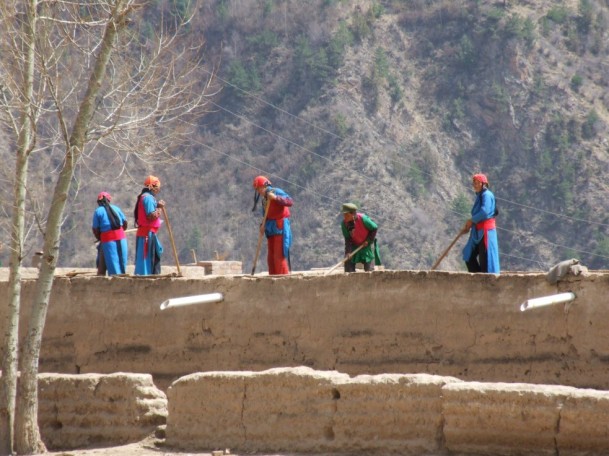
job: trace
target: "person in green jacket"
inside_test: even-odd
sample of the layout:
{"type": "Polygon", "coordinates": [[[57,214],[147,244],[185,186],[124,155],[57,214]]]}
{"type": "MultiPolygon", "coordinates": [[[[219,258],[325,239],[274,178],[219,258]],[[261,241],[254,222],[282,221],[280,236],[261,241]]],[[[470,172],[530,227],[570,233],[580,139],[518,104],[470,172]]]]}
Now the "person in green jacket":
{"type": "Polygon", "coordinates": [[[347,203],[342,205],[343,220],[341,223],[342,232],[345,239],[345,253],[344,272],[355,272],[356,264],[362,263],[365,271],[373,271],[375,265],[381,264],[376,238],[378,226],[370,217],[365,214],[357,212],[357,206],[352,203],[347,203]]]}

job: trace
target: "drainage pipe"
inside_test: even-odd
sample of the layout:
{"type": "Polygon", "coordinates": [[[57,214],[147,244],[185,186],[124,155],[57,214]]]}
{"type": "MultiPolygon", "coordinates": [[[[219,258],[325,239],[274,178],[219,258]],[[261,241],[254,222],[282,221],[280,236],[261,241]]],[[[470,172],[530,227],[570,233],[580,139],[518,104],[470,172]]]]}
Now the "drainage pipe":
{"type": "Polygon", "coordinates": [[[223,297],[222,293],[208,293],[210,294],[205,294],[193,296],[177,298],[172,298],[165,301],[160,305],[160,310],[164,310],[169,308],[187,306],[196,304],[211,303],[223,301],[223,297]]]}
{"type": "Polygon", "coordinates": [[[530,299],[522,303],[519,310],[524,311],[536,308],[562,303],[566,303],[574,300],[577,296],[572,292],[564,292],[566,293],[561,293],[544,297],[530,299]]]}

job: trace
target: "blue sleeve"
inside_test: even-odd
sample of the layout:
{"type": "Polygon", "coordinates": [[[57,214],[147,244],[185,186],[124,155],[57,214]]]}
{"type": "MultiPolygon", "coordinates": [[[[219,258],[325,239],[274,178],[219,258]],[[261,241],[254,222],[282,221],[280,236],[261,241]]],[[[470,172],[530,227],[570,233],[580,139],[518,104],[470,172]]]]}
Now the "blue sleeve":
{"type": "Polygon", "coordinates": [[[472,214],[471,218],[473,223],[477,223],[494,217],[495,211],[495,199],[493,193],[488,190],[482,192],[480,196],[481,202],[478,208],[472,214]]]}
{"type": "Polygon", "coordinates": [[[100,228],[100,224],[97,215],[97,210],[95,210],[93,215],[92,222],[92,228],[94,229],[98,229],[100,228]]]}
{"type": "Polygon", "coordinates": [[[157,202],[155,198],[151,195],[149,194],[145,194],[143,199],[143,203],[145,214],[148,215],[156,210],[157,206],[157,202]]]}
{"type": "Polygon", "coordinates": [[[117,206],[112,205],[113,208],[119,217],[120,221],[120,224],[123,225],[126,220],[126,218],[124,214],[121,209],[117,206]]]}
{"type": "Polygon", "coordinates": [[[92,224],[92,228],[97,229],[103,230],[105,224],[106,214],[105,209],[101,208],[103,207],[98,207],[94,213],[93,216],[92,224]],[[102,209],[101,211],[99,210],[102,209]]]}

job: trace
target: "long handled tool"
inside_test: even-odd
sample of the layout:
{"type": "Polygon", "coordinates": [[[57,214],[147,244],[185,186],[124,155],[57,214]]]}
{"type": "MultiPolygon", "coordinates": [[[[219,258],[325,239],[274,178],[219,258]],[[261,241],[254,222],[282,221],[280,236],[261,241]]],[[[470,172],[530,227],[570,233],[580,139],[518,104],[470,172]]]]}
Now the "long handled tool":
{"type": "Polygon", "coordinates": [[[176,248],[171,226],[165,207],[163,206],[161,209],[165,220],[170,238],[171,243],[174,257],[176,264],[178,276],[181,276],[181,272],[176,248]]]}
{"type": "Polygon", "coordinates": [[[338,263],[325,272],[324,275],[328,275],[329,274],[337,268],[345,263],[349,260],[359,251],[364,247],[365,247],[365,244],[363,244],[358,247],[342,260],[338,263]]]}
{"type": "Polygon", "coordinates": [[[451,243],[437,260],[431,268],[431,270],[435,270],[454,245],[461,236],[467,232],[468,231],[462,229],[453,240],[451,243]]]}
{"type": "Polygon", "coordinates": [[[257,248],[253,262],[252,270],[251,275],[254,275],[257,263],[258,258],[260,253],[263,236],[264,232],[264,228],[266,221],[270,204],[270,200],[266,203],[264,215],[261,225],[261,229],[259,235],[258,241],[257,248]]]}

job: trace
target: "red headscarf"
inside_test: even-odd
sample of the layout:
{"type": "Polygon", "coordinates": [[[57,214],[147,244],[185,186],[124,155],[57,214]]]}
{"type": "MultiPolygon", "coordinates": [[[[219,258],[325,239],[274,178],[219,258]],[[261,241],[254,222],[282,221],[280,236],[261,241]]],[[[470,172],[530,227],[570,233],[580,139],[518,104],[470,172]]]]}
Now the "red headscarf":
{"type": "Polygon", "coordinates": [[[152,175],[148,175],[150,176],[147,176],[144,182],[144,186],[149,189],[153,188],[160,188],[161,184],[160,179],[157,177],[152,175]]]}
{"type": "Polygon", "coordinates": [[[105,192],[100,192],[97,197],[97,200],[100,201],[104,198],[109,202],[112,200],[112,196],[109,193],[105,192]]]}
{"type": "Polygon", "coordinates": [[[486,176],[486,175],[480,173],[478,174],[474,174],[473,177],[474,180],[477,180],[483,184],[487,184],[488,186],[488,180],[486,176]]]}
{"type": "Polygon", "coordinates": [[[255,188],[264,187],[271,184],[270,180],[267,177],[263,176],[258,176],[254,178],[253,183],[253,187],[255,188]]]}

